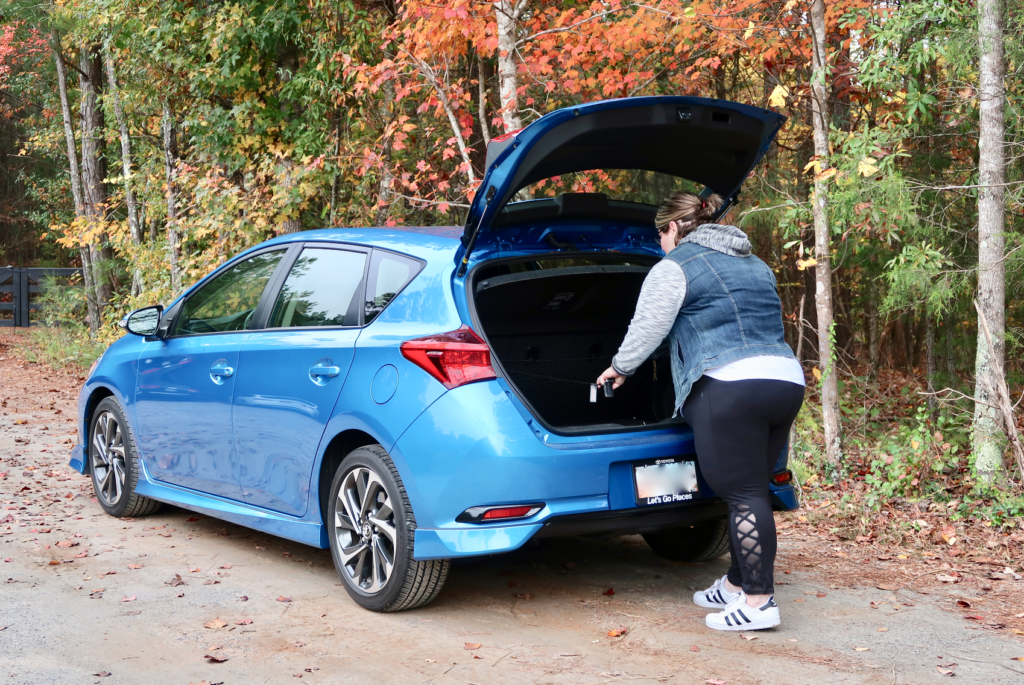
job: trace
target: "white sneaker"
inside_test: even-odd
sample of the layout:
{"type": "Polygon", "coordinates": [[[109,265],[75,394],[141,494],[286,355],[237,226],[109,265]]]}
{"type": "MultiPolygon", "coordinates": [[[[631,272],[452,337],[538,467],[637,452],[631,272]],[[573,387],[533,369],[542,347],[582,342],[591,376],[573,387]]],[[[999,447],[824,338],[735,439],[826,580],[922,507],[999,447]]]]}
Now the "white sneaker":
{"type": "Polygon", "coordinates": [[[719,609],[726,607],[734,601],[742,593],[734,593],[726,589],[725,584],[727,576],[723,576],[717,580],[711,587],[706,590],[696,592],[693,596],[693,601],[696,605],[704,608],[719,609]]]}
{"type": "Polygon", "coordinates": [[[741,592],[738,597],[743,601],[733,602],[720,612],[706,615],[706,626],[715,630],[736,631],[762,630],[778,626],[781,622],[779,609],[772,595],[767,602],[758,608],[751,607],[746,604],[746,596],[741,592]]]}

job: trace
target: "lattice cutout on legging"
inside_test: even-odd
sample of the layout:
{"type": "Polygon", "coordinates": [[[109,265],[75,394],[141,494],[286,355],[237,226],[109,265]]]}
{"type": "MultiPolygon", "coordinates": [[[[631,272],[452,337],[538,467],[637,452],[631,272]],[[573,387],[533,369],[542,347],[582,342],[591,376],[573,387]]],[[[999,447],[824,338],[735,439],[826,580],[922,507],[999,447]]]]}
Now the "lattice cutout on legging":
{"type": "Polygon", "coordinates": [[[762,557],[762,550],[756,525],[756,517],[750,508],[745,505],[739,505],[738,510],[734,517],[734,521],[741,561],[747,570],[750,585],[749,594],[762,594],[766,587],[762,557]]]}

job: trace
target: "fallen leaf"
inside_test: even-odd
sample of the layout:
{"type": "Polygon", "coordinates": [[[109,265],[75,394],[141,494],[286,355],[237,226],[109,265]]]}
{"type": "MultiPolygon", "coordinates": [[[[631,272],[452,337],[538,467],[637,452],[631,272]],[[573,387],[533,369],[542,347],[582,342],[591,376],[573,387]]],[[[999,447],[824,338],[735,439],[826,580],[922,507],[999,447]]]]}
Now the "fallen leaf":
{"type": "Polygon", "coordinates": [[[289,597],[279,596],[276,600],[276,601],[281,602],[285,602],[285,603],[293,601],[291,597],[289,597]]]}
{"type": "Polygon", "coordinates": [[[751,636],[740,633],[740,637],[745,640],[754,640],[759,638],[756,636],[751,636]]]}
{"type": "Polygon", "coordinates": [[[243,618],[245,619],[241,619],[234,621],[235,625],[249,625],[253,623],[253,619],[249,618],[243,618]]]}
{"type": "Polygon", "coordinates": [[[856,651],[860,652],[869,651],[869,648],[865,647],[854,647],[853,649],[856,651]]]}
{"type": "Polygon", "coordinates": [[[201,568],[198,567],[194,568],[190,568],[186,567],[189,573],[196,573],[201,571],[201,568]]]}
{"type": "Polygon", "coordinates": [[[216,655],[207,654],[203,657],[212,662],[217,663],[221,663],[229,660],[229,657],[216,655]]]}
{"type": "Polygon", "coordinates": [[[125,595],[125,596],[122,597],[121,602],[127,602],[136,601],[136,595],[133,595],[129,597],[125,595]]]}
{"type": "Polygon", "coordinates": [[[479,649],[482,645],[481,643],[464,643],[464,650],[475,650],[479,649]]]}
{"type": "Polygon", "coordinates": [[[216,618],[211,620],[204,623],[204,627],[213,629],[220,628],[227,626],[228,622],[220,618],[216,618]]]}
{"type": "Polygon", "coordinates": [[[98,599],[102,598],[103,594],[102,590],[98,591],[92,591],[89,596],[89,597],[94,599],[98,599]]]}
{"type": "Polygon", "coordinates": [[[954,671],[952,669],[944,668],[941,666],[936,666],[939,673],[944,676],[950,676],[950,677],[954,675],[954,671]]]}
{"type": "Polygon", "coordinates": [[[199,521],[199,518],[195,517],[196,516],[192,516],[187,519],[186,518],[186,522],[194,522],[199,521]]]}
{"type": "Polygon", "coordinates": [[[428,663],[436,663],[436,659],[430,659],[428,658],[424,660],[428,663]]]}
{"type": "Polygon", "coordinates": [[[228,563],[230,564],[225,564],[220,566],[221,569],[226,569],[224,570],[230,569],[232,568],[232,564],[228,563]]]}
{"type": "Polygon", "coordinates": [[[825,593],[817,593],[816,597],[819,598],[823,598],[827,596],[827,594],[825,593]]]}
{"type": "Polygon", "coordinates": [[[171,580],[165,582],[164,584],[168,586],[174,587],[183,585],[187,585],[187,581],[184,581],[179,574],[175,574],[171,580]]]}
{"type": "Polygon", "coordinates": [[[10,563],[14,561],[12,558],[5,558],[4,561],[6,563],[10,563]]]}
{"type": "Polygon", "coordinates": [[[956,602],[956,606],[960,608],[971,608],[972,605],[968,601],[964,600],[959,600],[956,602]]]}
{"type": "Polygon", "coordinates": [[[803,602],[807,601],[803,598],[797,598],[799,599],[794,599],[794,602],[803,602]]]}
{"type": "Polygon", "coordinates": [[[515,598],[519,599],[528,600],[533,598],[533,594],[524,593],[520,593],[518,594],[514,594],[515,598]]]}
{"type": "Polygon", "coordinates": [[[71,540],[66,540],[62,541],[56,542],[56,546],[62,548],[70,548],[79,544],[78,542],[71,540]]]}
{"type": "Polygon", "coordinates": [[[220,580],[210,579],[206,579],[203,584],[206,585],[220,584],[220,580]]]}
{"type": "Polygon", "coordinates": [[[726,685],[726,681],[725,680],[715,679],[709,679],[704,682],[708,685],[726,685]]]}
{"type": "Polygon", "coordinates": [[[90,674],[96,677],[108,677],[112,674],[111,673],[104,671],[99,671],[101,672],[90,674]]]}
{"type": "Polygon", "coordinates": [[[88,556],[88,552],[84,551],[74,555],[74,558],[84,558],[88,556]]]}
{"type": "Polygon", "coordinates": [[[614,588],[610,588],[604,592],[603,595],[610,596],[615,594],[614,588]]]}
{"type": "Polygon", "coordinates": [[[294,646],[298,648],[302,647],[306,645],[306,643],[298,641],[297,640],[294,644],[294,646]]]}
{"type": "Polygon", "coordinates": [[[938,580],[944,583],[955,583],[959,581],[959,577],[943,574],[937,574],[936,577],[938,580]]]}
{"type": "Polygon", "coordinates": [[[248,601],[249,597],[244,595],[239,597],[238,597],[236,601],[240,601],[245,602],[243,601],[248,601]]]}
{"type": "Polygon", "coordinates": [[[984,620],[982,616],[978,615],[971,615],[969,616],[965,616],[965,619],[972,620],[984,620]]]}
{"type": "Polygon", "coordinates": [[[131,570],[137,570],[142,568],[145,566],[142,564],[129,564],[128,567],[131,570]]]}
{"type": "Polygon", "coordinates": [[[620,626],[621,627],[608,631],[607,634],[609,637],[616,638],[620,637],[624,635],[628,632],[627,628],[620,626]]]}
{"type": "Polygon", "coordinates": [[[50,560],[48,564],[49,565],[60,565],[61,562],[57,560],[50,560]]]}
{"type": "Polygon", "coordinates": [[[877,632],[888,632],[889,629],[886,627],[882,627],[877,629],[877,632]]]}
{"type": "Polygon", "coordinates": [[[700,650],[698,646],[697,645],[693,645],[690,647],[690,651],[693,652],[700,652],[700,650]]]}

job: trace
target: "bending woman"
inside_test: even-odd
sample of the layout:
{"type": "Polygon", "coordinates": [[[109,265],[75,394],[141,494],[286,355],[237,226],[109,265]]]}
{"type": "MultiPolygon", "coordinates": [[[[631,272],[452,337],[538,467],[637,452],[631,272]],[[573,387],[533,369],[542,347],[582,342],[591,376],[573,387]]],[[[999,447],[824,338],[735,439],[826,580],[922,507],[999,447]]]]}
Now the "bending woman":
{"type": "Polygon", "coordinates": [[[705,222],[716,215],[723,202],[717,194],[706,198],[679,191],[663,202],[655,219],[666,257],[649,272],[642,287],[634,317],[610,368],[599,377],[598,384],[612,379],[614,388],[623,384],[668,335],[677,410],[693,429],[700,468],[708,484],[729,506],[731,565],[727,574],[693,598],[698,606],[722,610],[706,616],[706,626],[720,630],[756,630],[780,625],[779,611],[773,597],[773,568],[777,545],[768,481],[804,398],[803,369],[785,340],[780,302],[773,273],[767,265],[751,253],[751,244],[740,228],[705,222]]]}

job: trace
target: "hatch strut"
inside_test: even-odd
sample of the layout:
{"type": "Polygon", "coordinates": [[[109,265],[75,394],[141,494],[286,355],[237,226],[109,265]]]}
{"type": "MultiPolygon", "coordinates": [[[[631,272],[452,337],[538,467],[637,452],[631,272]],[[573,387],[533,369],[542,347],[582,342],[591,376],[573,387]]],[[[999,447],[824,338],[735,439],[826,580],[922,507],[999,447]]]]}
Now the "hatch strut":
{"type": "Polygon", "coordinates": [[[496,190],[493,185],[489,187],[485,196],[485,204],[481,212],[481,216],[477,224],[466,245],[466,250],[462,261],[457,272],[457,277],[461,278],[465,275],[470,255],[473,250],[488,207],[490,202],[496,194],[496,190]]]}

